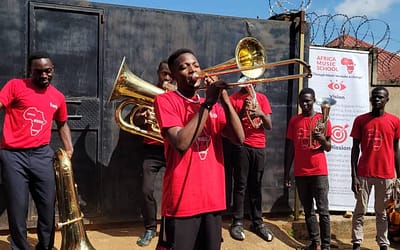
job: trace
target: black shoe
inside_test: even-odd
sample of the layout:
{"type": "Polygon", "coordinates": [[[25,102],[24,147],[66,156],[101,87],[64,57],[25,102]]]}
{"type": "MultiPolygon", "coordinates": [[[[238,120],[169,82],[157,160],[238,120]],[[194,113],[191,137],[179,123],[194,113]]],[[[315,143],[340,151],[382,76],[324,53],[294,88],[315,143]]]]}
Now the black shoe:
{"type": "Polygon", "coordinates": [[[380,246],[380,250],[387,250],[388,249],[386,245],[382,246],[380,246]]]}
{"type": "Polygon", "coordinates": [[[141,237],[137,241],[137,245],[142,246],[148,246],[153,238],[156,236],[156,231],[152,229],[147,229],[141,237]]]}
{"type": "Polygon", "coordinates": [[[235,222],[233,223],[232,223],[229,231],[232,238],[236,240],[242,241],[246,238],[245,237],[243,226],[243,223],[241,222],[235,222]]]}
{"type": "Polygon", "coordinates": [[[353,243],[353,248],[351,249],[356,250],[360,250],[361,248],[360,249],[360,244],[356,243],[353,243]]]}
{"type": "Polygon", "coordinates": [[[272,241],[274,237],[273,233],[269,230],[265,224],[261,224],[256,226],[255,225],[251,225],[250,230],[268,242],[270,242],[272,241]]]}

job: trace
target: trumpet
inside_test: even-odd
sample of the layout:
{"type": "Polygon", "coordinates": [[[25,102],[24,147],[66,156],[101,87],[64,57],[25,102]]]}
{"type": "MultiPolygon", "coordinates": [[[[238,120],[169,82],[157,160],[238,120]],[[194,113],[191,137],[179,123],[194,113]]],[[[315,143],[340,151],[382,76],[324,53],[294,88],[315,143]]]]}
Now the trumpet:
{"type": "MultiPolygon", "coordinates": [[[[255,84],[296,79],[301,78],[312,78],[311,66],[303,60],[297,59],[292,59],[280,61],[272,63],[267,63],[267,59],[264,47],[255,37],[245,37],[240,40],[237,45],[235,51],[235,57],[223,63],[216,65],[194,74],[193,79],[204,79],[205,77],[231,74],[240,72],[250,79],[245,82],[240,82],[228,83],[228,86],[243,86],[246,84],[255,84]],[[290,65],[293,64],[298,64],[302,66],[306,69],[304,73],[300,74],[280,76],[267,78],[260,78],[264,73],[266,69],[281,66],[290,65]]],[[[206,87],[200,87],[199,90],[206,89],[206,87]]]]}
{"type": "Polygon", "coordinates": [[[318,98],[316,102],[317,105],[320,105],[322,116],[322,118],[317,121],[314,128],[313,127],[313,119],[311,119],[310,129],[309,148],[313,150],[319,149],[322,146],[314,139],[313,138],[313,134],[316,133],[322,133],[326,136],[326,130],[329,118],[330,109],[335,103],[336,105],[336,100],[332,98],[318,98]]]}
{"type": "MultiPolygon", "coordinates": [[[[251,84],[246,84],[244,87],[249,95],[251,104],[252,109],[253,108],[255,108],[259,105],[256,97],[256,93],[253,85],[251,84]]],[[[252,118],[249,111],[247,109],[246,113],[248,121],[249,120],[252,127],[258,129],[256,128],[260,128],[263,123],[263,121],[259,118],[252,118]]],[[[248,81],[248,77],[246,76],[242,76],[239,80],[238,82],[243,82],[241,83],[248,81]]]]}
{"type": "MultiPolygon", "coordinates": [[[[247,90],[251,99],[250,99],[252,107],[252,108],[256,108],[259,105],[256,97],[256,93],[253,85],[251,84],[247,84],[245,87],[247,90]]],[[[257,129],[260,128],[263,123],[263,122],[260,118],[256,117],[257,118],[252,118],[249,111],[246,112],[248,119],[249,120],[252,126],[252,127],[257,129]]]]}

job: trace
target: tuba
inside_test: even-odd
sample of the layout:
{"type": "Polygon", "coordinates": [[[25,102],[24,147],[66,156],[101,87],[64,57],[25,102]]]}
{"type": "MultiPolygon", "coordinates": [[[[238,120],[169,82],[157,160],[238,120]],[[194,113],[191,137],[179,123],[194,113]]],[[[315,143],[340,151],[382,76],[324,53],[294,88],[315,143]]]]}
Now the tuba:
{"type": "Polygon", "coordinates": [[[141,79],[129,70],[125,63],[125,57],[123,57],[112,91],[109,101],[121,98],[126,98],[117,105],[115,112],[115,118],[116,122],[121,129],[130,133],[142,136],[162,143],[163,141],[159,127],[154,115],[154,110],[153,105],[155,96],[165,92],[164,90],[149,83],[141,79]],[[149,129],[143,129],[136,125],[134,121],[134,115],[144,108],[149,109],[152,114],[150,118],[144,122],[149,125],[149,129]],[[129,113],[129,122],[125,121],[123,114],[124,108],[130,105],[135,105],[129,113]]]}
{"type": "Polygon", "coordinates": [[[58,149],[55,153],[53,166],[55,170],[56,182],[57,197],[59,213],[59,217],[61,222],[57,223],[57,228],[61,230],[62,237],[61,250],[93,250],[95,249],[91,244],[87,237],[83,221],[83,215],[80,208],[77,196],[76,183],[75,185],[71,161],[63,149],[58,149]]]}
{"type": "Polygon", "coordinates": [[[315,150],[320,148],[322,146],[314,139],[313,138],[313,134],[316,133],[322,133],[326,135],[326,131],[327,125],[329,118],[330,107],[336,104],[336,100],[332,98],[318,98],[316,102],[317,105],[320,105],[322,116],[322,118],[318,120],[317,121],[314,128],[313,127],[313,119],[311,119],[310,130],[310,143],[309,145],[310,149],[315,150]]]}

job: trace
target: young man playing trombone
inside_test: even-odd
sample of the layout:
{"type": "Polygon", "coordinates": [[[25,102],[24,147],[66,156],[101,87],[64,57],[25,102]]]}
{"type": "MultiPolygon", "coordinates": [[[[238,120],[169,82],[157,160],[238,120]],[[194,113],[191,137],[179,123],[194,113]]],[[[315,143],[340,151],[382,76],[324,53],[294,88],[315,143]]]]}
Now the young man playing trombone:
{"type": "Polygon", "coordinates": [[[244,139],[244,132],[239,119],[229,99],[225,82],[209,77],[203,80],[208,85],[205,99],[196,94],[201,80],[195,77],[195,73],[201,73],[199,62],[193,52],[187,49],[179,49],[169,57],[168,62],[173,78],[177,84],[177,90],[156,96],[154,106],[156,115],[164,141],[166,161],[166,168],[164,176],[162,194],[162,219],[159,242],[157,249],[164,249],[185,250],[198,249],[219,250],[221,246],[222,232],[221,233],[222,224],[221,211],[226,210],[224,161],[223,157],[222,136],[228,138],[232,143],[241,144],[244,139]],[[218,99],[221,104],[217,103],[218,99]]]}

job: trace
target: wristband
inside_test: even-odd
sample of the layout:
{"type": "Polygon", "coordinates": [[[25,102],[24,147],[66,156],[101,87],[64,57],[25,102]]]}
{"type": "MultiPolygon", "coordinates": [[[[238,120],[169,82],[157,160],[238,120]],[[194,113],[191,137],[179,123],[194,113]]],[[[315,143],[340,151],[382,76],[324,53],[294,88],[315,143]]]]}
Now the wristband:
{"type": "Polygon", "coordinates": [[[201,104],[201,108],[202,107],[210,111],[212,110],[213,105],[212,105],[208,103],[204,102],[201,104]]]}

